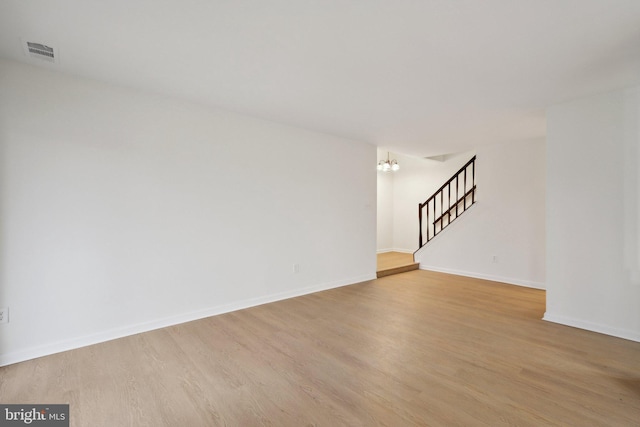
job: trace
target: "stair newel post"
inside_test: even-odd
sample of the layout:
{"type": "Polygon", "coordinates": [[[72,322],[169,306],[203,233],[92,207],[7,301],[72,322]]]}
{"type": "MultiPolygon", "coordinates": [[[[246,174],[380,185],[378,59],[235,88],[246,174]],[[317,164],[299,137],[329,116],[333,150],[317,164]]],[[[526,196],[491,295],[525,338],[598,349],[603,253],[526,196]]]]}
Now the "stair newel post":
{"type": "Polygon", "coordinates": [[[436,226],[435,219],[437,218],[436,215],[436,200],[434,197],[433,202],[433,220],[434,218],[433,227],[433,232],[431,236],[432,239],[435,236],[436,232],[436,226]]]}
{"type": "Polygon", "coordinates": [[[467,182],[467,169],[465,166],[464,173],[464,180],[463,178],[465,196],[463,201],[463,205],[465,211],[466,209],[466,200],[467,182]]]}
{"type": "Polygon", "coordinates": [[[451,180],[448,185],[448,210],[447,208],[448,216],[447,214],[448,225],[451,221],[451,180]]]}
{"type": "Polygon", "coordinates": [[[459,174],[457,174],[456,177],[456,204],[455,206],[456,218],[458,217],[458,213],[459,197],[459,174]]]}
{"type": "MultiPolygon", "coordinates": [[[[429,241],[429,205],[427,201],[426,206],[426,223],[427,227],[426,232],[426,241],[425,243],[429,241]]],[[[424,207],[426,205],[423,205],[423,209],[424,207]]]]}
{"type": "MultiPolygon", "coordinates": [[[[475,188],[475,157],[474,155],[474,160],[471,165],[472,167],[472,181],[473,185],[472,188],[475,188]]],[[[472,204],[475,203],[475,189],[472,193],[472,204]]]]}
{"type": "MultiPolygon", "coordinates": [[[[443,199],[444,195],[442,190],[440,193],[441,197],[441,205],[440,214],[439,219],[440,217],[440,221],[441,231],[443,227],[443,225],[442,214],[444,213],[443,204],[443,199]]],[[[435,233],[435,230],[434,231],[435,233]]]]}
{"type": "MultiPolygon", "coordinates": [[[[422,215],[422,207],[423,207],[420,203],[419,205],[419,248],[423,246],[423,237],[422,230],[423,226],[422,215]]],[[[427,224],[428,222],[428,209],[427,211],[427,224]]]]}

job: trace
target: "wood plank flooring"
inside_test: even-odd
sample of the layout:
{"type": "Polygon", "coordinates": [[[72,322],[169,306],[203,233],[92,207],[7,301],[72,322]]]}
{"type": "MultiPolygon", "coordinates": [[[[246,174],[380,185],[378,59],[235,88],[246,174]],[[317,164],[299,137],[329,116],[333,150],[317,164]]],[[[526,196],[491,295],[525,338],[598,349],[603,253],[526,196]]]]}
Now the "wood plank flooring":
{"type": "Polygon", "coordinates": [[[419,263],[414,263],[413,254],[409,253],[393,252],[386,252],[384,253],[377,254],[377,278],[419,269],[419,263]]]}
{"type": "Polygon", "coordinates": [[[70,403],[71,426],[341,426],[486,425],[640,426],[640,344],[542,321],[544,310],[544,291],[419,270],[170,327],[0,368],[0,403],[70,403]]]}

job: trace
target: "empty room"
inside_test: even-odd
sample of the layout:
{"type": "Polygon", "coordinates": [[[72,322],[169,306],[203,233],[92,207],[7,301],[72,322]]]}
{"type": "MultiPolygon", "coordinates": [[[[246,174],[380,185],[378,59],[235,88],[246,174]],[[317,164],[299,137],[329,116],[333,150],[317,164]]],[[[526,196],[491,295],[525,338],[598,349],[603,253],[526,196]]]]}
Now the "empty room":
{"type": "Polygon", "coordinates": [[[157,1],[3,0],[0,4],[0,425],[115,426],[423,426],[479,425],[640,426],[640,3],[636,0],[339,1],[219,0],[157,1]]]}

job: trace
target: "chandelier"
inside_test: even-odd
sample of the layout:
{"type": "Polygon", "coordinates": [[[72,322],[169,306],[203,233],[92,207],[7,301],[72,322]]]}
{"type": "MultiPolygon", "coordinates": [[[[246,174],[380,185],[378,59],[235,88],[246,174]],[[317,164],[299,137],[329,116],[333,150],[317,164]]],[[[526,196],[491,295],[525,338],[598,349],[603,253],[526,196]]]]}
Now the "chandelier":
{"type": "Polygon", "coordinates": [[[379,171],[385,172],[392,171],[394,172],[400,169],[398,162],[394,158],[393,160],[389,160],[389,151],[388,153],[387,160],[381,160],[378,162],[377,169],[379,171]]]}

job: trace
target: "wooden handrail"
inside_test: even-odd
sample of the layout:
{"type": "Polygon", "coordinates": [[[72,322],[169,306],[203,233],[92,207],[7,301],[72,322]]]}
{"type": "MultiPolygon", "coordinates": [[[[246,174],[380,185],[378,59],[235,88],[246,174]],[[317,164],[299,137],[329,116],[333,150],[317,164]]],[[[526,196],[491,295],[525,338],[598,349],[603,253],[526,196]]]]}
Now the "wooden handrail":
{"type": "MultiPolygon", "coordinates": [[[[451,216],[451,211],[455,210],[460,203],[464,201],[467,197],[473,193],[475,193],[476,187],[475,185],[473,188],[466,192],[464,196],[458,199],[454,206],[451,207],[435,220],[434,220],[432,224],[435,225],[438,221],[442,221],[443,218],[448,215],[451,216]]],[[[460,215],[456,215],[455,214],[454,219],[450,220],[450,222],[451,222],[460,215]]]]}
{"type": "Polygon", "coordinates": [[[471,206],[475,203],[476,199],[475,194],[476,190],[475,179],[475,164],[476,156],[474,156],[423,203],[419,203],[419,249],[421,248],[471,206]],[[459,197],[460,191],[461,177],[462,179],[462,189],[463,195],[459,197]],[[455,182],[455,190],[453,193],[450,186],[455,182]],[[471,172],[469,177],[467,171],[471,166],[471,172]],[[470,178],[470,188],[468,188],[468,178],[470,178]],[[466,202],[470,195],[471,199],[470,203],[466,202]],[[425,225],[423,220],[426,214],[426,223],[425,225]],[[426,230],[422,229],[426,225],[426,230]],[[430,222],[430,218],[435,218],[431,221],[430,222]],[[445,189],[447,193],[445,198],[445,189]]]}
{"type": "Polygon", "coordinates": [[[437,190],[436,190],[432,196],[427,199],[424,203],[420,204],[421,207],[425,206],[429,201],[437,196],[437,194],[441,192],[448,185],[455,179],[471,164],[475,162],[476,158],[475,154],[467,163],[463,166],[446,182],[437,190]]]}

